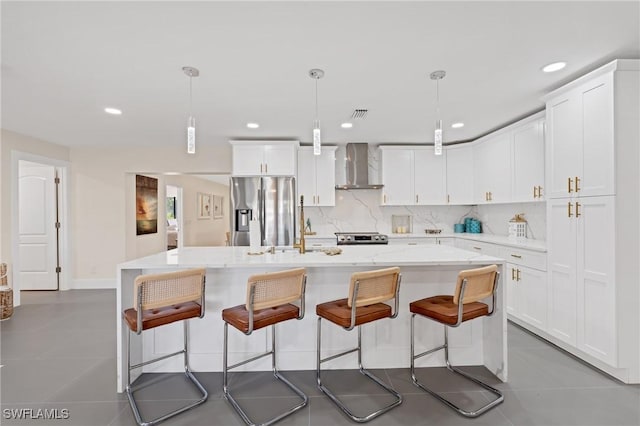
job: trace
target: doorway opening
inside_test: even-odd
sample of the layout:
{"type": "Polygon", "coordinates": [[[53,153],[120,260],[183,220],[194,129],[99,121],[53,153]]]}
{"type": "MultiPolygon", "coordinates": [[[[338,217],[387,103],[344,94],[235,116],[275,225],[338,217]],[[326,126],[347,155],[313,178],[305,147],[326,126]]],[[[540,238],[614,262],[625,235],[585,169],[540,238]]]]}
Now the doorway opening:
{"type": "Polygon", "coordinates": [[[183,233],[184,229],[183,220],[184,216],[182,206],[182,188],[171,185],[166,185],[166,210],[167,232],[167,240],[166,245],[168,250],[174,249],[183,246],[183,233]]]}

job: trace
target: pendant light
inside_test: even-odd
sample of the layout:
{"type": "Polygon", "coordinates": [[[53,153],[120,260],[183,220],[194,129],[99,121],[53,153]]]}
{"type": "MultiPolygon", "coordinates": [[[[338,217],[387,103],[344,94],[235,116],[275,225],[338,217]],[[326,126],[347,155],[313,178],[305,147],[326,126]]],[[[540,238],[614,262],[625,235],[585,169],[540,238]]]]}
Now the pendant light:
{"type": "Polygon", "coordinates": [[[311,69],[309,72],[309,76],[315,80],[315,118],[313,128],[313,141],[314,155],[321,155],[321,136],[320,123],[318,117],[318,80],[324,77],[324,71],[320,69],[311,69]]]}
{"type": "Polygon", "coordinates": [[[445,77],[446,73],[444,70],[439,70],[431,73],[430,76],[431,79],[436,81],[436,120],[434,134],[434,155],[442,155],[442,121],[440,117],[439,98],[439,81],[445,77]]]}
{"type": "Polygon", "coordinates": [[[195,119],[192,113],[192,77],[199,77],[199,70],[196,68],[188,66],[181,68],[185,74],[189,77],[189,116],[187,126],[187,153],[191,154],[195,154],[195,119]]]}

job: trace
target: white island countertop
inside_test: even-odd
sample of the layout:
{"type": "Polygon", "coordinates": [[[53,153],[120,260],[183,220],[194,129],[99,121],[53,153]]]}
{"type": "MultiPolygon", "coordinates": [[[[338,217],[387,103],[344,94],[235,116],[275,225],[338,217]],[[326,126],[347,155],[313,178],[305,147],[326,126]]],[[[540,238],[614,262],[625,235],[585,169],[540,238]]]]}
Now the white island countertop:
{"type": "Polygon", "coordinates": [[[403,245],[381,245],[340,246],[342,254],[331,256],[321,251],[312,251],[302,254],[293,249],[276,250],[275,254],[266,253],[258,255],[249,255],[249,247],[187,247],[175,249],[144,257],[120,264],[118,269],[151,269],[200,267],[213,268],[263,268],[267,266],[282,267],[373,266],[427,266],[450,265],[485,265],[489,263],[504,263],[503,259],[464,250],[453,247],[430,245],[407,246],[403,245]]]}

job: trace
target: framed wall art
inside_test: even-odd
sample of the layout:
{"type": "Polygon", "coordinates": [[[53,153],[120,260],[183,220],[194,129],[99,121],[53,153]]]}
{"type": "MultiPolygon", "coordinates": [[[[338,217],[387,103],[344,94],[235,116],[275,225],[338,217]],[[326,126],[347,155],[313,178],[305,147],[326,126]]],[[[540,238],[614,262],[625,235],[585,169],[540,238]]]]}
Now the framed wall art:
{"type": "Polygon", "coordinates": [[[215,219],[219,219],[223,218],[223,196],[213,194],[213,218],[215,219]]]}
{"type": "Polygon", "coordinates": [[[136,235],[140,235],[157,233],[158,203],[158,179],[140,175],[136,175],[136,235]]]}
{"type": "Polygon", "coordinates": [[[212,215],[212,195],[207,193],[203,193],[197,192],[197,219],[211,219],[212,215]]]}

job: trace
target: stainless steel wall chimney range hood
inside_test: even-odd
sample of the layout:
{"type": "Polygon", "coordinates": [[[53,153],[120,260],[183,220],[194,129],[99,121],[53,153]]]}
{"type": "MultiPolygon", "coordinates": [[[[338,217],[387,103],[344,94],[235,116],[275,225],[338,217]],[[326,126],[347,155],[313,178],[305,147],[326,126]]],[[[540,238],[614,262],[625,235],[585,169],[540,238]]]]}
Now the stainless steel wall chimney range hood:
{"type": "Polygon", "coordinates": [[[336,189],[346,190],[355,189],[379,189],[384,186],[381,184],[369,184],[368,169],[368,144],[364,143],[348,143],[346,146],[346,185],[336,185],[336,189]]]}

